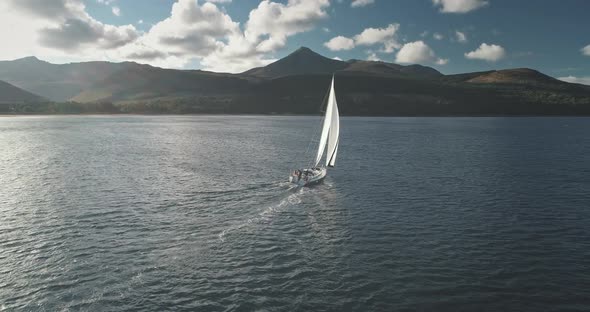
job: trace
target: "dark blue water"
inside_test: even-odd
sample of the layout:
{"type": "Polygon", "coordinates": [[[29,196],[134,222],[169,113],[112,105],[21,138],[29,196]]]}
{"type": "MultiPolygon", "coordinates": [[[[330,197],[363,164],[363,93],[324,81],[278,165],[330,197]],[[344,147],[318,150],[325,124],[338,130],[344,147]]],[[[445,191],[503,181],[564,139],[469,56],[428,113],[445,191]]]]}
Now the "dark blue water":
{"type": "Polygon", "coordinates": [[[0,310],[51,311],[63,310],[110,311],[479,311],[590,311],[590,118],[342,118],[339,159],[323,185],[307,189],[290,189],[285,181],[290,169],[313,158],[314,146],[306,153],[317,119],[309,117],[107,117],[34,117],[0,118],[0,310]]]}

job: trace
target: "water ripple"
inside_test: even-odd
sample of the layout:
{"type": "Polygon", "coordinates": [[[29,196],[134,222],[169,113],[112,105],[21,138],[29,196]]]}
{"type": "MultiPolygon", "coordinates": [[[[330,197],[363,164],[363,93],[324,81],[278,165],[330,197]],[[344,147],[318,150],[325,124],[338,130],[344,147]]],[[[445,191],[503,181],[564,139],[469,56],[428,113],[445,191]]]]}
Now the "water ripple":
{"type": "Polygon", "coordinates": [[[314,188],[294,189],[282,180],[302,154],[310,135],[304,130],[318,119],[307,117],[138,116],[96,117],[0,118],[0,310],[49,311],[61,310],[88,311],[253,311],[586,311],[590,305],[590,209],[590,159],[590,123],[584,118],[343,118],[342,143],[337,169],[331,171],[324,184],[314,188]]]}

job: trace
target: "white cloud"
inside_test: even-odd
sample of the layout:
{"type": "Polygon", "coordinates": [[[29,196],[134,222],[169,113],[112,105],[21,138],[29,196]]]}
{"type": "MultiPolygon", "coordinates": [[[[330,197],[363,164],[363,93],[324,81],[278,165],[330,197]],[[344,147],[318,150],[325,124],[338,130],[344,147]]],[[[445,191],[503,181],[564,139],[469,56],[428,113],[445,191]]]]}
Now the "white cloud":
{"type": "Polygon", "coordinates": [[[433,36],[434,39],[438,40],[442,40],[444,38],[442,34],[438,33],[434,33],[433,36]]]}
{"type": "Polygon", "coordinates": [[[371,46],[379,44],[382,44],[383,46],[380,52],[385,53],[391,53],[400,46],[396,39],[396,33],[399,28],[399,24],[391,24],[384,28],[366,28],[360,33],[351,38],[340,36],[333,38],[324,44],[327,47],[332,50],[332,48],[338,48],[332,51],[343,50],[349,50],[357,46],[371,46]],[[337,42],[342,44],[340,45],[334,45],[330,43],[337,38],[337,42]]]}
{"type": "Polygon", "coordinates": [[[590,56],[590,44],[581,49],[582,54],[588,56],[590,56]]]}
{"type": "Polygon", "coordinates": [[[448,63],[448,59],[438,58],[433,50],[426,44],[422,41],[415,41],[403,45],[396,57],[396,62],[401,63],[434,63],[439,65],[443,65],[448,63]]]}
{"type": "Polygon", "coordinates": [[[140,25],[144,23],[143,19],[139,19],[141,20],[138,20],[137,24],[141,24],[140,25]]]}
{"type": "Polygon", "coordinates": [[[333,38],[327,42],[324,43],[324,47],[325,46],[332,51],[349,50],[354,48],[355,44],[354,40],[346,37],[340,36],[338,36],[333,38]]]}
{"type": "Polygon", "coordinates": [[[341,61],[343,60],[339,57],[336,56],[332,58],[332,59],[340,61],[341,61]]]}
{"type": "Polygon", "coordinates": [[[479,47],[479,48],[473,51],[464,54],[466,58],[471,59],[485,60],[486,61],[494,62],[504,58],[506,53],[504,48],[498,45],[493,44],[489,45],[483,42],[479,47]]]}
{"type": "Polygon", "coordinates": [[[267,58],[267,54],[286,46],[287,38],[296,34],[308,31],[314,28],[317,22],[328,17],[326,10],[329,5],[329,0],[290,0],[285,4],[265,0],[260,2],[259,6],[251,11],[243,32],[236,32],[229,36],[226,44],[222,45],[215,51],[202,59],[201,63],[209,70],[220,71],[230,71],[234,72],[247,70],[253,67],[266,65],[276,59],[267,58]]]}
{"type": "Polygon", "coordinates": [[[119,7],[115,6],[113,6],[112,9],[112,13],[116,16],[121,16],[121,11],[119,7]]]}
{"type": "Polygon", "coordinates": [[[243,31],[237,22],[211,2],[206,2],[201,5],[193,0],[178,0],[173,6],[171,16],[152,27],[149,32],[142,37],[136,47],[131,49],[128,56],[161,58],[164,56],[154,51],[165,51],[168,58],[173,56],[185,58],[186,62],[192,58],[197,58],[206,70],[230,72],[238,72],[273,62],[275,58],[268,58],[268,54],[273,52],[285,46],[289,36],[312,29],[316,22],[326,17],[327,13],[323,10],[328,4],[328,0],[292,0],[285,4],[278,3],[266,0],[261,2],[258,7],[251,11],[243,31]]]}
{"type": "Polygon", "coordinates": [[[359,7],[363,7],[374,3],[374,0],[353,0],[351,4],[351,7],[355,8],[359,7]]]}
{"type": "Polygon", "coordinates": [[[565,77],[558,77],[557,79],[567,82],[571,83],[575,83],[587,85],[590,85],[590,76],[586,77],[578,77],[572,76],[569,76],[565,77]]]}
{"type": "Polygon", "coordinates": [[[460,31],[456,31],[455,33],[456,39],[458,42],[464,43],[467,42],[467,38],[465,33],[460,31]]]}
{"type": "MultiPolygon", "coordinates": [[[[250,12],[247,20],[242,26],[214,3],[231,3],[227,0],[200,1],[192,0],[175,0],[169,17],[156,23],[145,34],[131,25],[118,26],[101,23],[90,16],[86,10],[83,0],[2,0],[0,4],[0,40],[12,43],[0,49],[0,59],[12,59],[28,55],[39,55],[48,60],[60,60],[81,61],[85,60],[136,61],[157,66],[178,68],[197,61],[207,70],[236,72],[267,64],[276,60],[272,55],[276,50],[285,46],[289,37],[315,28],[318,21],[328,17],[329,0],[289,0],[285,2],[263,0],[250,12]],[[14,36],[13,29],[19,29],[19,36],[14,36]]],[[[103,5],[115,5],[116,0],[95,0],[103,5]]],[[[139,20],[136,24],[142,24],[144,20],[139,20]]],[[[113,14],[121,13],[113,9],[113,14]]]]}
{"type": "Polygon", "coordinates": [[[193,0],[179,0],[173,5],[170,17],[154,25],[141,39],[143,44],[159,51],[165,51],[169,54],[197,57],[203,57],[211,53],[224,44],[222,40],[225,37],[239,32],[239,25],[212,3],[205,3],[200,5],[193,0]]]}
{"type": "Polygon", "coordinates": [[[362,45],[369,46],[381,43],[384,45],[384,52],[390,53],[393,52],[393,49],[399,48],[399,43],[396,41],[395,36],[399,28],[400,24],[391,24],[384,28],[366,28],[359,34],[354,37],[356,45],[362,45]]]}
{"type": "Polygon", "coordinates": [[[85,5],[80,0],[57,0],[45,1],[35,0],[7,0],[0,3],[0,40],[11,43],[8,48],[4,47],[0,52],[0,58],[4,59],[16,56],[21,57],[25,55],[42,55],[47,58],[65,56],[74,54],[86,57],[103,58],[105,53],[113,50],[135,41],[140,35],[133,25],[116,26],[102,23],[91,17],[86,11],[85,5]],[[19,32],[19,36],[13,36],[16,28],[19,32]]]}
{"type": "Polygon", "coordinates": [[[381,61],[381,60],[376,54],[376,53],[369,51],[368,52],[367,61],[381,61]]]}
{"type": "Polygon", "coordinates": [[[283,47],[286,43],[286,38],[295,34],[311,30],[315,25],[315,23],[327,17],[327,13],[324,9],[329,6],[329,0],[289,0],[287,4],[273,2],[265,0],[260,3],[258,7],[250,12],[248,22],[246,23],[245,36],[252,41],[256,41],[263,37],[269,37],[261,42],[262,47],[267,47],[271,50],[283,47]],[[263,42],[268,40],[268,43],[263,42]]]}
{"type": "Polygon", "coordinates": [[[483,0],[431,0],[435,6],[440,6],[440,12],[447,13],[465,13],[487,6],[490,2],[483,0]]]}
{"type": "Polygon", "coordinates": [[[212,3],[218,3],[222,4],[226,3],[230,3],[233,1],[231,0],[205,0],[212,3]]]}

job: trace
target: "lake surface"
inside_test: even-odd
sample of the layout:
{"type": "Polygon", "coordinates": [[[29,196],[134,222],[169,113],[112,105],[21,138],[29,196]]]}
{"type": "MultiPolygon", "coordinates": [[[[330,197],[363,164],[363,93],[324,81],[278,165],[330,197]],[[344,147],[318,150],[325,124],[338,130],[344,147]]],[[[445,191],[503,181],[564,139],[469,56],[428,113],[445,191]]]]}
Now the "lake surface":
{"type": "Polygon", "coordinates": [[[165,311],[590,311],[590,118],[343,118],[337,164],[323,184],[314,188],[291,189],[285,181],[291,168],[308,163],[316,149],[308,144],[320,119],[315,117],[207,116],[60,116],[0,118],[0,310],[49,311],[165,311]]]}

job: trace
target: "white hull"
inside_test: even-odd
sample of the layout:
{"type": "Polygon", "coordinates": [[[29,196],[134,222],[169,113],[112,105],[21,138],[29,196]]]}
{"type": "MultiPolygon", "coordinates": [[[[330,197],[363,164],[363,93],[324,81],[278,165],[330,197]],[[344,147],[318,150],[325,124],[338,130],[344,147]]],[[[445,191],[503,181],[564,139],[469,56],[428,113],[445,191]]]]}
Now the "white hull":
{"type": "Polygon", "coordinates": [[[302,175],[292,174],[289,178],[289,182],[290,182],[299,186],[309,186],[321,183],[326,176],[327,172],[326,168],[319,168],[307,169],[301,170],[302,175]]]}

